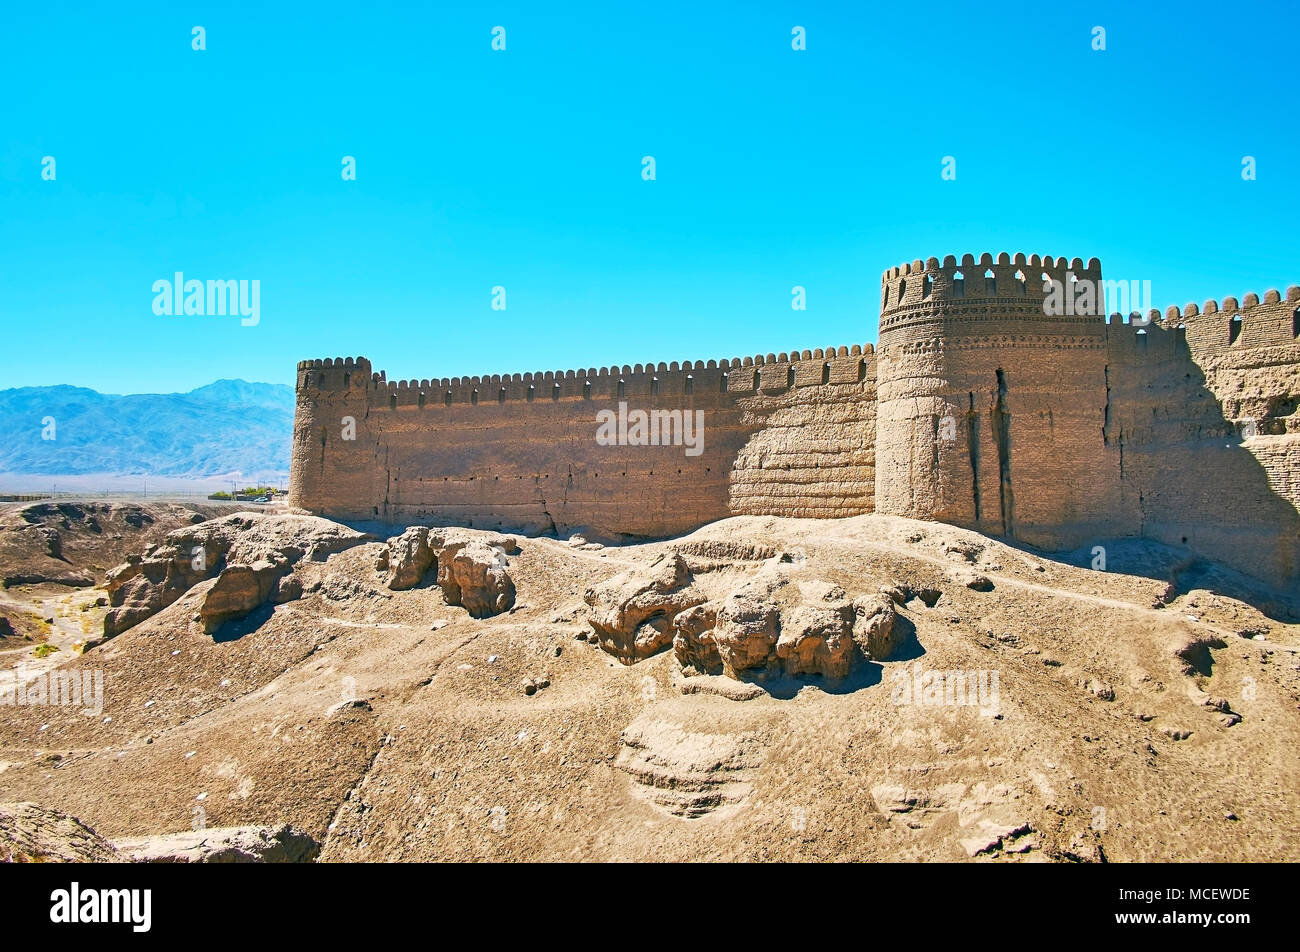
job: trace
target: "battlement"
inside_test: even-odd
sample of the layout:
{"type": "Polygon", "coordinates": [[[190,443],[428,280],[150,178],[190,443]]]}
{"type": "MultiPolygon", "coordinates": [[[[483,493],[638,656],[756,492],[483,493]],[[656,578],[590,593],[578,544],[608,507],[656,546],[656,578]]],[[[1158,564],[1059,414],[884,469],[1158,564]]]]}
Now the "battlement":
{"type": "Polygon", "coordinates": [[[1222,303],[1212,298],[1200,305],[1190,302],[1182,307],[1171,305],[1162,313],[1157,309],[1148,310],[1145,320],[1136,320],[1137,315],[1112,314],[1106,319],[1109,340],[1129,340],[1144,344],[1143,337],[1184,341],[1196,352],[1221,351],[1225,353],[1248,348],[1300,344],[1300,286],[1291,285],[1284,296],[1274,288],[1266,291],[1262,302],[1254,292],[1248,292],[1240,302],[1233,296],[1224,297],[1222,303]]]}
{"type": "Polygon", "coordinates": [[[299,361],[297,367],[299,371],[316,369],[339,368],[350,370],[363,368],[368,371],[371,363],[364,357],[348,358],[337,357],[339,358],[330,358],[299,361]]]}
{"type": "MultiPolygon", "coordinates": [[[[882,348],[926,338],[1005,335],[1011,331],[1006,322],[1035,322],[1035,333],[1101,335],[1100,326],[1089,326],[1104,309],[1100,260],[1032,255],[1002,253],[995,258],[991,253],[963,255],[959,264],[955,256],[917,260],[889,269],[882,274],[880,340],[882,348]],[[1056,282],[1061,289],[1062,305],[1066,296],[1075,301],[1073,286],[1079,281],[1093,284],[1090,307],[1096,314],[1074,313],[1073,305],[1053,314],[1048,306],[1049,282],[1056,282]]],[[[1016,329],[1017,334],[1029,329],[1023,326],[1016,329]]]]}
{"type": "Polygon", "coordinates": [[[867,359],[874,357],[874,345],[870,343],[712,360],[690,360],[565,370],[455,377],[389,380],[385,371],[371,372],[371,363],[362,357],[299,361],[299,391],[366,388],[376,408],[417,407],[564,399],[593,399],[785,390],[794,387],[859,381],[868,375],[867,359]]]}
{"type": "Polygon", "coordinates": [[[296,388],[299,392],[316,391],[333,391],[359,389],[364,390],[372,375],[371,362],[364,357],[348,358],[340,357],[298,361],[296,388]]]}
{"type": "Polygon", "coordinates": [[[964,302],[980,299],[1025,298],[1041,302],[1045,298],[1044,285],[1047,281],[1101,280],[1101,266],[1098,258],[1091,258],[1086,264],[1079,258],[1068,260],[1062,257],[1017,254],[1012,256],[1003,251],[996,258],[990,253],[983,253],[978,260],[971,254],[963,254],[960,265],[952,254],[941,261],[933,256],[924,262],[920,259],[886,270],[882,275],[881,316],[907,306],[948,302],[964,302]]]}
{"type": "MultiPolygon", "coordinates": [[[[1247,292],[1240,301],[1234,296],[1224,297],[1222,303],[1212,298],[1199,305],[1191,301],[1182,307],[1169,306],[1165,311],[1161,326],[1185,331],[1190,348],[1199,352],[1229,352],[1249,348],[1294,345],[1300,342],[1300,286],[1290,285],[1284,296],[1276,289],[1266,290],[1262,302],[1255,292],[1247,292]]],[[[1151,311],[1152,320],[1159,320],[1159,312],[1151,311]]]]}

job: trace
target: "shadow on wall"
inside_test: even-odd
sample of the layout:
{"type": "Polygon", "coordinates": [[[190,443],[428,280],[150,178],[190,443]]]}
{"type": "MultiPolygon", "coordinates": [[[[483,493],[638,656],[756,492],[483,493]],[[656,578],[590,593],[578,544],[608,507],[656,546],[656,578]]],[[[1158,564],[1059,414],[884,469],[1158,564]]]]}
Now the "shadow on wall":
{"type": "MultiPolygon", "coordinates": [[[[1220,396],[1210,390],[1181,329],[1155,326],[1140,334],[1125,328],[1132,336],[1134,360],[1128,410],[1107,438],[1121,455],[1121,488],[1127,504],[1135,504],[1141,520],[1141,536],[1172,545],[1184,545],[1204,556],[1280,587],[1294,587],[1300,578],[1300,515],[1295,502],[1277,492],[1260,457],[1283,469],[1300,464],[1300,435],[1243,439],[1236,422],[1225,418],[1220,396]],[[1147,355],[1157,358],[1154,366],[1142,366],[1147,355]]],[[[1256,426],[1274,428],[1274,420],[1263,420],[1256,426]]]]}
{"type": "MultiPolygon", "coordinates": [[[[1294,485],[1300,473],[1300,434],[1243,438],[1238,423],[1225,417],[1221,397],[1209,388],[1205,373],[1193,357],[1182,328],[1156,325],[1141,329],[1121,324],[1108,326],[1110,392],[1103,438],[1108,451],[1119,455],[1121,510],[1139,521],[1135,535],[1162,545],[1136,548],[1123,540],[1098,542],[1065,556],[1070,563],[1092,568],[1095,546],[1105,548],[1106,569],[1161,580],[1171,585],[1166,601],[1197,586],[1245,601],[1275,618],[1296,617],[1300,604],[1300,514],[1295,503],[1274,487],[1294,485]]],[[[1254,421],[1257,433],[1286,433],[1286,423],[1280,415],[1254,421]]],[[[1287,412],[1293,401],[1273,400],[1274,414],[1287,412]]]]}

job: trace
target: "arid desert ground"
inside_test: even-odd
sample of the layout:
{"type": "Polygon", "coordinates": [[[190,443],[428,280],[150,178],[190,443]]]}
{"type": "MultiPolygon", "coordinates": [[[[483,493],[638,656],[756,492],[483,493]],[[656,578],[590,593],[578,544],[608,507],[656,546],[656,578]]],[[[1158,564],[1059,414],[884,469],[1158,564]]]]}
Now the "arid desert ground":
{"type": "Polygon", "coordinates": [[[736,516],[671,540],[626,546],[455,529],[354,528],[281,508],[255,512],[198,504],[11,503],[0,514],[0,655],[7,687],[0,709],[0,853],[22,860],[928,860],[989,862],[1297,859],[1300,837],[1293,801],[1300,788],[1300,616],[1296,593],[1275,592],[1189,552],[1136,540],[1107,545],[1107,571],[1093,570],[1091,552],[1048,555],[947,526],[877,515],[835,521],[736,516]],[[56,704],[45,690],[57,674],[102,679],[102,703],[56,704]]]}

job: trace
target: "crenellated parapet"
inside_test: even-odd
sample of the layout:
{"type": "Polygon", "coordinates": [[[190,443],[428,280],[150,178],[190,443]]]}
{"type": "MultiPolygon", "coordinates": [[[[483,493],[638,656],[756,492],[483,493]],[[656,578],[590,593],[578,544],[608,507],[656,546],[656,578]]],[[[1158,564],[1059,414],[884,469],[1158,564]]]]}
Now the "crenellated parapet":
{"type": "Polygon", "coordinates": [[[1196,353],[1224,353],[1247,348],[1295,345],[1300,337],[1300,286],[1291,285],[1283,296],[1276,288],[1267,290],[1262,299],[1254,292],[1247,292],[1240,301],[1234,296],[1225,297],[1221,302],[1210,298],[1200,306],[1191,301],[1182,307],[1168,306],[1161,322],[1163,327],[1185,330],[1189,346],[1196,353]]]}
{"type": "Polygon", "coordinates": [[[875,347],[868,343],[710,360],[689,360],[566,370],[435,378],[388,379],[385,371],[372,372],[370,362],[362,357],[301,361],[298,365],[298,389],[303,392],[366,388],[374,409],[388,409],[588,399],[613,399],[718,393],[768,392],[808,386],[859,382],[869,376],[875,347]]]}
{"type": "Polygon", "coordinates": [[[1240,300],[1232,295],[1220,300],[1210,299],[1199,305],[1191,301],[1182,307],[1170,306],[1162,313],[1152,308],[1144,320],[1126,319],[1116,314],[1108,318],[1106,330],[1108,346],[1112,359],[1147,359],[1180,356],[1198,360],[1212,359],[1218,364],[1251,365],[1258,362],[1275,363],[1279,357],[1271,352],[1281,347],[1284,361],[1286,352],[1300,347],[1300,286],[1293,285],[1283,294],[1275,289],[1266,290],[1262,300],[1255,292],[1248,292],[1240,300]]]}
{"type": "Polygon", "coordinates": [[[992,326],[1012,321],[1034,321],[1045,334],[1075,333],[1082,328],[1096,336],[1100,331],[1089,326],[1104,309],[1104,300],[1093,305],[1095,314],[1075,314],[1071,306],[1054,315],[1048,301],[1053,281],[1064,290],[1086,280],[1099,288],[1102,280],[1100,260],[1017,254],[1002,253],[995,257],[987,252],[978,257],[965,253],[959,263],[955,256],[917,260],[884,271],[881,281],[880,345],[885,348],[923,338],[951,338],[1006,333],[1006,329],[992,326]]]}
{"type": "Polygon", "coordinates": [[[332,391],[358,389],[365,389],[372,376],[372,368],[369,360],[363,357],[339,357],[299,361],[297,367],[297,390],[302,391],[332,391]]]}

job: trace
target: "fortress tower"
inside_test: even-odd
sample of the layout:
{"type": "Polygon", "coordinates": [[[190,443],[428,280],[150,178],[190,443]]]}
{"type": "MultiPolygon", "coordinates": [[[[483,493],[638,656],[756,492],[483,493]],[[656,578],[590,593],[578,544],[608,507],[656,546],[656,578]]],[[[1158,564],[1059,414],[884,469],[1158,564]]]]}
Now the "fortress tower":
{"type": "Polygon", "coordinates": [[[1119,459],[1104,444],[1108,393],[1105,301],[1093,298],[1086,314],[1047,313],[1045,283],[1053,279],[1073,301],[1075,282],[1089,281],[1100,290],[1100,261],[1002,254],[995,260],[987,252],[977,261],[972,257],[918,260],[884,272],[877,363],[876,508],[883,513],[945,522],[1050,548],[1073,547],[1119,527],[1118,499],[1119,459]]]}
{"type": "Polygon", "coordinates": [[[297,368],[295,419],[290,474],[290,497],[293,504],[320,509],[327,500],[347,499],[349,504],[338,509],[339,514],[360,518],[373,513],[369,507],[382,472],[376,464],[375,439],[372,432],[370,407],[376,388],[369,359],[361,358],[301,360],[297,368]]]}

